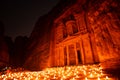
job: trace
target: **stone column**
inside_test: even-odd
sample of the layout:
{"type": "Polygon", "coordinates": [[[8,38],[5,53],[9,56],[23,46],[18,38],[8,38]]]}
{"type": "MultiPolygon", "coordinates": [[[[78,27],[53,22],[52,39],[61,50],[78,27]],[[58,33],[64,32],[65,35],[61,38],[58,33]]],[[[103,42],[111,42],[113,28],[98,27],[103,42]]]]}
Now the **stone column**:
{"type": "Polygon", "coordinates": [[[54,62],[58,61],[57,62],[57,66],[62,66],[64,64],[63,59],[64,56],[63,51],[63,47],[62,46],[58,46],[58,51],[54,62]]]}
{"type": "Polygon", "coordinates": [[[64,48],[62,44],[60,47],[60,66],[64,66],[64,48]]]}
{"type": "Polygon", "coordinates": [[[64,46],[64,66],[68,65],[67,64],[67,49],[65,44],[64,46]]]}
{"type": "MultiPolygon", "coordinates": [[[[54,59],[53,58],[54,64],[54,66],[57,66],[57,59],[56,61],[57,57],[57,48],[55,48],[54,59]],[[54,60],[55,60],[55,61],[54,62],[54,60]]],[[[51,56],[52,56],[52,55],[51,54],[51,56]]]]}
{"type": "Polygon", "coordinates": [[[83,43],[82,38],[80,41],[80,47],[82,60],[82,62],[84,65],[86,61],[85,58],[85,53],[83,43]]]}
{"type": "Polygon", "coordinates": [[[59,46],[59,66],[61,66],[61,46],[59,46]]]}
{"type": "Polygon", "coordinates": [[[70,65],[69,54],[69,52],[68,45],[66,46],[67,50],[67,65],[70,65]]]}
{"type": "Polygon", "coordinates": [[[59,66],[60,64],[60,51],[59,53],[60,49],[59,46],[56,51],[56,63],[57,61],[56,66],[59,66]]]}
{"type": "Polygon", "coordinates": [[[59,56],[57,58],[58,62],[58,66],[60,66],[60,48],[58,48],[58,52],[57,56],[59,56]]]}
{"type": "Polygon", "coordinates": [[[78,58],[76,45],[74,42],[74,49],[75,53],[76,63],[78,66],[78,58]]]}

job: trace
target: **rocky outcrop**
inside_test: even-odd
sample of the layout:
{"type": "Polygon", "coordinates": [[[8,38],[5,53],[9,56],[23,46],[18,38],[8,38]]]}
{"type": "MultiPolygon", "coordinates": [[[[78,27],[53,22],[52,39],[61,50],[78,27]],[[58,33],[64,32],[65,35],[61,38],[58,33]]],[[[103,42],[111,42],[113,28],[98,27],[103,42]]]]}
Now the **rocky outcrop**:
{"type": "Polygon", "coordinates": [[[7,36],[5,36],[4,39],[6,43],[8,48],[9,58],[9,65],[12,65],[12,61],[14,61],[11,59],[15,59],[11,56],[15,55],[13,53],[14,48],[14,44],[11,37],[7,36]]]}
{"type": "Polygon", "coordinates": [[[4,34],[4,27],[2,22],[0,22],[0,68],[7,66],[9,63],[9,56],[8,47],[5,41],[4,34]]]}
{"type": "Polygon", "coordinates": [[[5,36],[4,33],[4,27],[2,23],[0,21],[0,68],[2,68],[6,66],[10,66],[14,68],[18,67],[22,67],[25,60],[25,53],[24,55],[25,51],[24,53],[25,49],[25,46],[28,40],[28,38],[26,36],[22,37],[24,36],[20,36],[16,37],[15,42],[12,41],[11,37],[5,36]]]}
{"type": "Polygon", "coordinates": [[[118,0],[89,0],[66,0],[64,3],[64,0],[60,0],[62,1],[50,12],[46,15],[41,17],[37,22],[27,45],[26,52],[26,61],[24,65],[27,69],[34,70],[41,70],[47,67],[58,66],[74,65],[85,64],[92,64],[100,62],[103,62],[112,59],[119,59],[120,51],[120,25],[119,27],[120,21],[120,8],[119,10],[120,5],[118,0]]]}
{"type": "Polygon", "coordinates": [[[107,0],[109,1],[100,1],[99,3],[96,1],[90,4],[91,6],[88,12],[88,17],[91,28],[90,30],[93,31],[94,36],[95,38],[96,46],[100,61],[104,61],[111,58],[118,58],[120,53],[119,49],[120,47],[119,40],[120,42],[120,25],[119,27],[120,21],[120,15],[119,13],[120,9],[118,7],[120,6],[119,1],[115,0],[116,1],[112,0],[107,0]],[[94,6],[94,7],[92,6],[93,4],[94,6]]]}
{"type": "Polygon", "coordinates": [[[28,38],[25,36],[17,36],[13,44],[13,51],[12,52],[14,53],[12,53],[10,58],[12,66],[17,67],[22,67],[25,60],[25,53],[24,55],[25,51],[24,53],[26,43],[27,43],[28,38]]]}
{"type": "Polygon", "coordinates": [[[25,36],[17,36],[14,42],[12,41],[11,37],[6,36],[5,35],[4,40],[8,48],[9,58],[9,66],[13,67],[14,68],[18,67],[22,67],[25,60],[25,53],[24,55],[25,51],[24,53],[26,43],[27,43],[28,38],[25,36]]]}

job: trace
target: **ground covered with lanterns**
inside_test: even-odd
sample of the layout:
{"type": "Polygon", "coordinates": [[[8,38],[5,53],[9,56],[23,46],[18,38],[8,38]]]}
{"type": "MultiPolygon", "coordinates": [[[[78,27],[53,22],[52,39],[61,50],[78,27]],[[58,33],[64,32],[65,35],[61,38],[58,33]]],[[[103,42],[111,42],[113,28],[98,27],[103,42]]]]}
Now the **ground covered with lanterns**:
{"type": "Polygon", "coordinates": [[[9,71],[4,74],[1,74],[0,76],[0,80],[119,80],[118,78],[113,76],[114,75],[108,74],[104,71],[102,67],[100,67],[100,64],[95,64],[93,65],[87,65],[71,66],[57,67],[44,69],[43,71],[9,71]]]}

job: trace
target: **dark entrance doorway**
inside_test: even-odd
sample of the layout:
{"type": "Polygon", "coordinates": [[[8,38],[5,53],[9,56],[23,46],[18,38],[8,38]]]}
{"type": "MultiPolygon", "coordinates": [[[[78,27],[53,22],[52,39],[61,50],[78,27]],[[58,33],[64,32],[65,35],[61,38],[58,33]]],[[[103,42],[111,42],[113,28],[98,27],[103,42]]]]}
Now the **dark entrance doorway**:
{"type": "Polygon", "coordinates": [[[81,55],[81,54],[80,50],[77,50],[77,54],[78,60],[78,64],[82,64],[81,55]]]}

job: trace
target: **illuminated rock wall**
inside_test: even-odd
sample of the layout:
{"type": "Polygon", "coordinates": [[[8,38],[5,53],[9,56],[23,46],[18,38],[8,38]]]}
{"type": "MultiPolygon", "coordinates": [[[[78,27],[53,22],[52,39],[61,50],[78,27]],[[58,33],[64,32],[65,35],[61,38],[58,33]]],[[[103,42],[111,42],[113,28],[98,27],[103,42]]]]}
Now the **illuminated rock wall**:
{"type": "Polygon", "coordinates": [[[91,29],[92,32],[95,39],[97,52],[99,56],[99,60],[101,61],[105,61],[106,59],[115,58],[119,57],[120,53],[120,42],[119,44],[120,38],[120,15],[119,13],[120,9],[118,7],[120,6],[119,2],[115,2],[114,0],[109,0],[111,1],[103,1],[102,3],[102,1],[98,3],[96,2],[92,3],[92,1],[90,5],[94,5],[95,6],[91,6],[88,12],[88,16],[89,22],[91,29]]]}
{"type": "MultiPolygon", "coordinates": [[[[45,17],[42,17],[40,21],[38,21],[36,26],[34,29],[30,40],[27,54],[29,55],[28,60],[26,60],[25,66],[28,67],[28,66],[32,68],[42,69],[46,67],[59,66],[72,65],[87,64],[91,64],[101,62],[103,62],[110,59],[119,59],[120,51],[120,23],[120,13],[119,15],[120,10],[119,8],[120,6],[119,1],[115,0],[105,0],[107,1],[101,0],[93,0],[89,1],[89,0],[84,1],[80,0],[76,0],[76,2],[72,4],[61,7],[60,5],[55,8],[45,17]],[[46,28],[40,28],[41,26],[46,28]]],[[[67,2],[65,3],[69,3],[69,1],[67,2]]],[[[62,5],[64,5],[64,1],[63,3],[62,5]]]]}
{"type": "Polygon", "coordinates": [[[117,10],[119,11],[117,8],[118,4],[116,2],[110,1],[103,1],[99,3],[99,1],[95,1],[83,4],[84,5],[80,5],[79,0],[78,3],[72,6],[62,14],[59,18],[55,19],[54,24],[54,29],[55,29],[52,33],[56,34],[54,35],[55,39],[53,43],[54,47],[53,48],[54,50],[50,53],[53,54],[54,52],[54,57],[51,62],[55,62],[52,64],[56,66],[69,65],[84,64],[100,62],[106,61],[107,59],[118,58],[120,54],[119,47],[120,49],[120,43],[119,45],[120,37],[120,28],[119,24],[120,24],[119,16],[120,16],[117,10]],[[78,49],[77,46],[77,45],[79,45],[78,49]],[[66,50],[63,49],[67,48],[66,49],[66,50]]]}
{"type": "Polygon", "coordinates": [[[26,46],[27,46],[26,51],[26,58],[25,56],[26,61],[24,65],[25,68],[32,70],[40,70],[45,68],[48,67],[49,50],[50,46],[50,31],[47,29],[49,25],[50,25],[45,17],[43,17],[43,19],[38,21],[35,26],[35,29],[34,29],[30,38],[26,46]]]}

